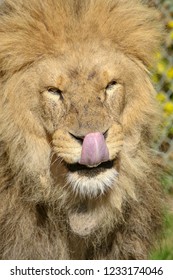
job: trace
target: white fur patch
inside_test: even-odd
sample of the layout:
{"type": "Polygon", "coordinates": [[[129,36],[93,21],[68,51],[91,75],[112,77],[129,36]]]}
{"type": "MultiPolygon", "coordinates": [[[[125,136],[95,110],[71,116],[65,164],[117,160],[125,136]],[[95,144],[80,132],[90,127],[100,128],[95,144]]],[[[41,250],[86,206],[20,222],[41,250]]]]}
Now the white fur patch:
{"type": "Polygon", "coordinates": [[[90,177],[82,175],[84,176],[79,175],[77,172],[71,173],[73,172],[69,172],[67,176],[67,183],[69,183],[72,187],[74,192],[79,195],[86,197],[96,197],[96,196],[104,194],[106,191],[114,186],[117,178],[118,176],[118,172],[113,168],[105,171],[99,174],[94,177],[88,178],[90,177]]]}

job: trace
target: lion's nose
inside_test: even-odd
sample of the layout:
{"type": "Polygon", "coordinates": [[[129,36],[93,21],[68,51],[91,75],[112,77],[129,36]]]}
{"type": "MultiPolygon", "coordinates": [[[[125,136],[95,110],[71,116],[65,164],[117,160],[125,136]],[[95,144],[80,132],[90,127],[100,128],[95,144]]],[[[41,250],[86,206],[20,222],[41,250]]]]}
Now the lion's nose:
{"type": "Polygon", "coordinates": [[[84,141],[85,136],[81,136],[73,134],[74,133],[69,132],[70,135],[76,140],[80,143],[81,143],[82,146],[83,143],[83,139],[84,141]]]}
{"type": "Polygon", "coordinates": [[[108,133],[108,128],[104,133],[103,131],[103,135],[106,140],[108,133]]]}
{"type": "MultiPolygon", "coordinates": [[[[88,133],[89,134],[88,132],[86,135],[78,135],[74,133],[69,132],[69,133],[71,136],[72,137],[76,140],[81,143],[82,146],[83,142],[83,141],[85,137],[88,133]]],[[[103,134],[105,140],[107,137],[108,129],[101,133],[102,134],[103,134]]]]}

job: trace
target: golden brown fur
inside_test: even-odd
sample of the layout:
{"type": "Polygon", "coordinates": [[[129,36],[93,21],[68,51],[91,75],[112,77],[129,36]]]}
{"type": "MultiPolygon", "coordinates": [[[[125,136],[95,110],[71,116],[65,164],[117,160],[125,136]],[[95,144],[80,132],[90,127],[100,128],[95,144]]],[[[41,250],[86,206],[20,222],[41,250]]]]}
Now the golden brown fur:
{"type": "Polygon", "coordinates": [[[155,94],[147,70],[160,39],[161,28],[157,20],[157,13],[136,0],[22,0],[6,0],[2,5],[0,11],[0,158],[0,259],[140,259],[147,258],[148,252],[161,225],[161,196],[157,173],[156,159],[151,150],[151,141],[154,135],[157,121],[157,111],[154,98],[155,94]],[[93,173],[93,179],[80,172],[69,173],[67,163],[73,165],[79,161],[81,152],[81,137],[94,131],[107,132],[105,141],[109,151],[110,160],[114,160],[113,168],[99,174],[93,173]],[[118,176],[113,183],[112,177],[116,169],[118,176]],[[53,92],[50,87],[59,88],[62,92],[53,92]],[[105,188],[103,183],[107,184],[109,178],[111,185],[105,188]],[[116,79],[115,86],[109,83],[116,79]]]}

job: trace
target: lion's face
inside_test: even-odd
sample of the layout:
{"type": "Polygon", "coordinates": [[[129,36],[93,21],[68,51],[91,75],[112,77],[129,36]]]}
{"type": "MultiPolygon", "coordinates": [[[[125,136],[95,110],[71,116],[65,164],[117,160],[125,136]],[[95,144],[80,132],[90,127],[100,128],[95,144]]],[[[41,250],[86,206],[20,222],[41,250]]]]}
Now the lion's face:
{"type": "MultiPolygon", "coordinates": [[[[112,188],[116,188],[116,184],[119,179],[119,174],[121,167],[122,154],[125,147],[124,133],[126,133],[127,128],[126,121],[128,109],[128,102],[133,111],[133,102],[140,97],[140,92],[135,92],[135,85],[139,70],[135,63],[125,56],[120,52],[112,52],[111,48],[97,47],[96,51],[86,46],[75,50],[66,51],[62,56],[45,58],[34,64],[17,77],[14,74],[13,79],[18,79],[10,99],[11,105],[17,111],[15,104],[20,104],[21,123],[24,118],[26,123],[22,123],[24,129],[28,130],[28,128],[40,137],[44,137],[52,151],[60,161],[66,171],[63,176],[65,180],[75,192],[81,195],[94,197],[104,193],[112,188]]],[[[138,107],[141,107],[138,100],[138,107]]],[[[133,127],[129,129],[132,131],[133,127]]]]}

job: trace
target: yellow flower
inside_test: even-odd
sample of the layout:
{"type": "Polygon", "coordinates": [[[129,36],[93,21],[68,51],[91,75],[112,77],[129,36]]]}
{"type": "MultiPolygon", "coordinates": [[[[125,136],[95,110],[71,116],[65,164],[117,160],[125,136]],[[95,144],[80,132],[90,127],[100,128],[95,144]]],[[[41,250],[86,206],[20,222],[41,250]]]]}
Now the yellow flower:
{"type": "Polygon", "coordinates": [[[170,37],[173,41],[173,31],[171,31],[170,33],[170,37]]]}
{"type": "Polygon", "coordinates": [[[155,54],[155,58],[158,60],[161,59],[162,56],[160,52],[156,52],[155,54]]]}
{"type": "Polygon", "coordinates": [[[166,69],[166,63],[163,61],[161,61],[157,63],[157,70],[159,74],[161,74],[165,73],[166,69]]]}
{"type": "Polygon", "coordinates": [[[166,97],[164,93],[163,92],[159,92],[156,97],[158,101],[162,103],[166,101],[166,97]]]}
{"type": "Polygon", "coordinates": [[[167,77],[171,79],[173,79],[173,67],[172,67],[168,69],[167,73],[167,77]]]}
{"type": "Polygon", "coordinates": [[[173,114],[173,104],[170,100],[169,102],[165,103],[164,108],[164,110],[168,115],[173,114]]]}
{"type": "Polygon", "coordinates": [[[169,28],[173,28],[173,20],[170,20],[167,24],[167,25],[169,28]]]}
{"type": "Polygon", "coordinates": [[[153,74],[152,77],[152,79],[154,83],[158,83],[159,81],[158,75],[157,74],[153,74]]]}

